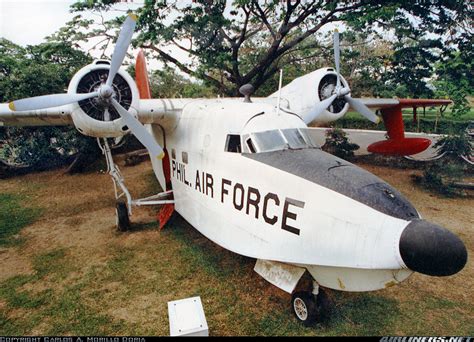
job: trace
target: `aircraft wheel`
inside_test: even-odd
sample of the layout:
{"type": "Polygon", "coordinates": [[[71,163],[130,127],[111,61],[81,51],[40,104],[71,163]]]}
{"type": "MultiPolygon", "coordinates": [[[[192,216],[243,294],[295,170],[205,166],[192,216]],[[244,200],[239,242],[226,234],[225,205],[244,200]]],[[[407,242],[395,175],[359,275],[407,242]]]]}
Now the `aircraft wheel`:
{"type": "Polygon", "coordinates": [[[308,291],[295,292],[292,296],[292,310],[296,318],[306,326],[310,326],[317,322],[324,321],[328,312],[329,305],[329,301],[325,293],[321,288],[319,294],[316,296],[312,293],[308,291]]]}
{"type": "Polygon", "coordinates": [[[297,292],[292,295],[292,309],[294,314],[296,318],[306,326],[310,326],[315,323],[318,315],[318,310],[316,301],[316,297],[310,292],[301,291],[303,292],[297,292]]]}
{"type": "Polygon", "coordinates": [[[130,224],[127,206],[125,202],[120,201],[116,203],[116,222],[117,230],[120,231],[126,231],[130,228],[130,224]]]}

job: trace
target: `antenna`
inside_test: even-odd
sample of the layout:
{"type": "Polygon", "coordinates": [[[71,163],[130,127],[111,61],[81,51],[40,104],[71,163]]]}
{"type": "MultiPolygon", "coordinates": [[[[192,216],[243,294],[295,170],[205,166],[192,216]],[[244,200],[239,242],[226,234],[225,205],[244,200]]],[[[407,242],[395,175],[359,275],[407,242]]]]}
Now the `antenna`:
{"type": "Polygon", "coordinates": [[[282,86],[282,81],[283,71],[284,70],[280,69],[279,84],[279,88],[277,104],[277,115],[279,115],[280,109],[281,90],[282,86]]]}

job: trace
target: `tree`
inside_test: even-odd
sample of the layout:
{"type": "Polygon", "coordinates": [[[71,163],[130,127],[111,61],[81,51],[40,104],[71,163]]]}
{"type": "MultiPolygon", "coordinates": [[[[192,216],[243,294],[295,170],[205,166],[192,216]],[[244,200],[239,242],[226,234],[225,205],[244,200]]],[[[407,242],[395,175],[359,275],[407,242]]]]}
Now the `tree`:
{"type": "MultiPolygon", "coordinates": [[[[34,46],[21,47],[5,39],[0,39],[0,102],[6,102],[16,99],[47,94],[64,92],[72,76],[78,69],[91,61],[90,57],[66,43],[46,43],[34,46]]],[[[71,155],[80,151],[86,154],[93,156],[96,150],[95,145],[95,140],[84,136],[71,127],[36,127],[24,128],[8,127],[0,130],[0,157],[10,162],[24,164],[31,166],[38,170],[47,169],[62,165],[71,159],[71,155]]]]}
{"type": "Polygon", "coordinates": [[[459,117],[469,112],[470,106],[466,96],[474,95],[474,52],[472,48],[474,41],[473,35],[462,34],[454,40],[459,49],[450,49],[446,51],[441,61],[437,63],[436,68],[437,79],[435,83],[438,96],[444,97],[448,97],[453,100],[454,104],[451,111],[453,116],[459,117]]]}
{"type": "MultiPolygon", "coordinates": [[[[138,36],[134,44],[148,50],[156,58],[214,87],[221,93],[227,95],[237,95],[239,86],[251,82],[257,90],[281,68],[297,62],[303,56],[311,55],[310,50],[321,47],[314,38],[315,34],[328,24],[343,22],[357,30],[366,32],[378,29],[395,32],[398,37],[410,37],[416,41],[428,33],[442,34],[446,28],[456,23],[468,21],[472,13],[472,6],[460,0],[420,1],[385,1],[363,0],[355,2],[331,1],[270,0],[266,2],[237,0],[232,2],[199,0],[184,4],[178,1],[147,0],[139,10],[138,36]],[[168,49],[171,45],[177,51],[191,55],[191,60],[187,62],[168,49]]],[[[97,26],[78,16],[56,35],[57,39],[74,40],[102,36],[106,45],[113,38],[108,31],[119,23],[120,19],[101,23],[97,26]],[[90,29],[87,33],[73,28],[90,29]]],[[[104,0],[100,2],[78,2],[72,5],[72,10],[79,12],[88,11],[108,11],[116,1],[104,0]]]]}
{"type": "Polygon", "coordinates": [[[180,74],[174,69],[166,65],[164,69],[152,71],[150,79],[152,98],[177,98],[182,97],[187,98],[210,97],[216,96],[214,89],[197,82],[194,82],[180,74]]]}
{"type": "Polygon", "coordinates": [[[432,76],[435,62],[440,58],[434,50],[441,47],[441,43],[436,40],[423,40],[415,41],[409,38],[404,41],[397,42],[394,46],[394,51],[390,61],[391,67],[387,73],[383,77],[387,86],[392,88],[396,96],[401,97],[420,98],[433,96],[433,91],[428,86],[426,80],[432,76]]]}

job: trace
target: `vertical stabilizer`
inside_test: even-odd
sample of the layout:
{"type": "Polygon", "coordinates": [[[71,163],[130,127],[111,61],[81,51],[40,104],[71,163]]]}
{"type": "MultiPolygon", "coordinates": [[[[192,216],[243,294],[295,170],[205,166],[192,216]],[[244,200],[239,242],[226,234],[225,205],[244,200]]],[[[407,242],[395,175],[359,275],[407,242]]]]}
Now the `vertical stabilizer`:
{"type": "Polygon", "coordinates": [[[147,69],[146,64],[146,60],[144,55],[143,50],[140,50],[138,54],[136,59],[135,72],[135,78],[137,86],[139,91],[140,99],[151,99],[151,94],[149,81],[147,69]]]}

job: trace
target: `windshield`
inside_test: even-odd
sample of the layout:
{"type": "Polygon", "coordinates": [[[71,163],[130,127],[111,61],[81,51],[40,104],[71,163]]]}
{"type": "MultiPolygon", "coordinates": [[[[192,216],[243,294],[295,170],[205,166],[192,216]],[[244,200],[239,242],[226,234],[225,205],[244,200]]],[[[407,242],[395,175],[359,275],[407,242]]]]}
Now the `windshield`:
{"type": "Polygon", "coordinates": [[[275,151],[287,149],[320,148],[319,147],[312,138],[307,128],[293,128],[289,129],[281,129],[245,134],[242,141],[244,145],[243,152],[250,153],[254,153],[275,151]]]}

